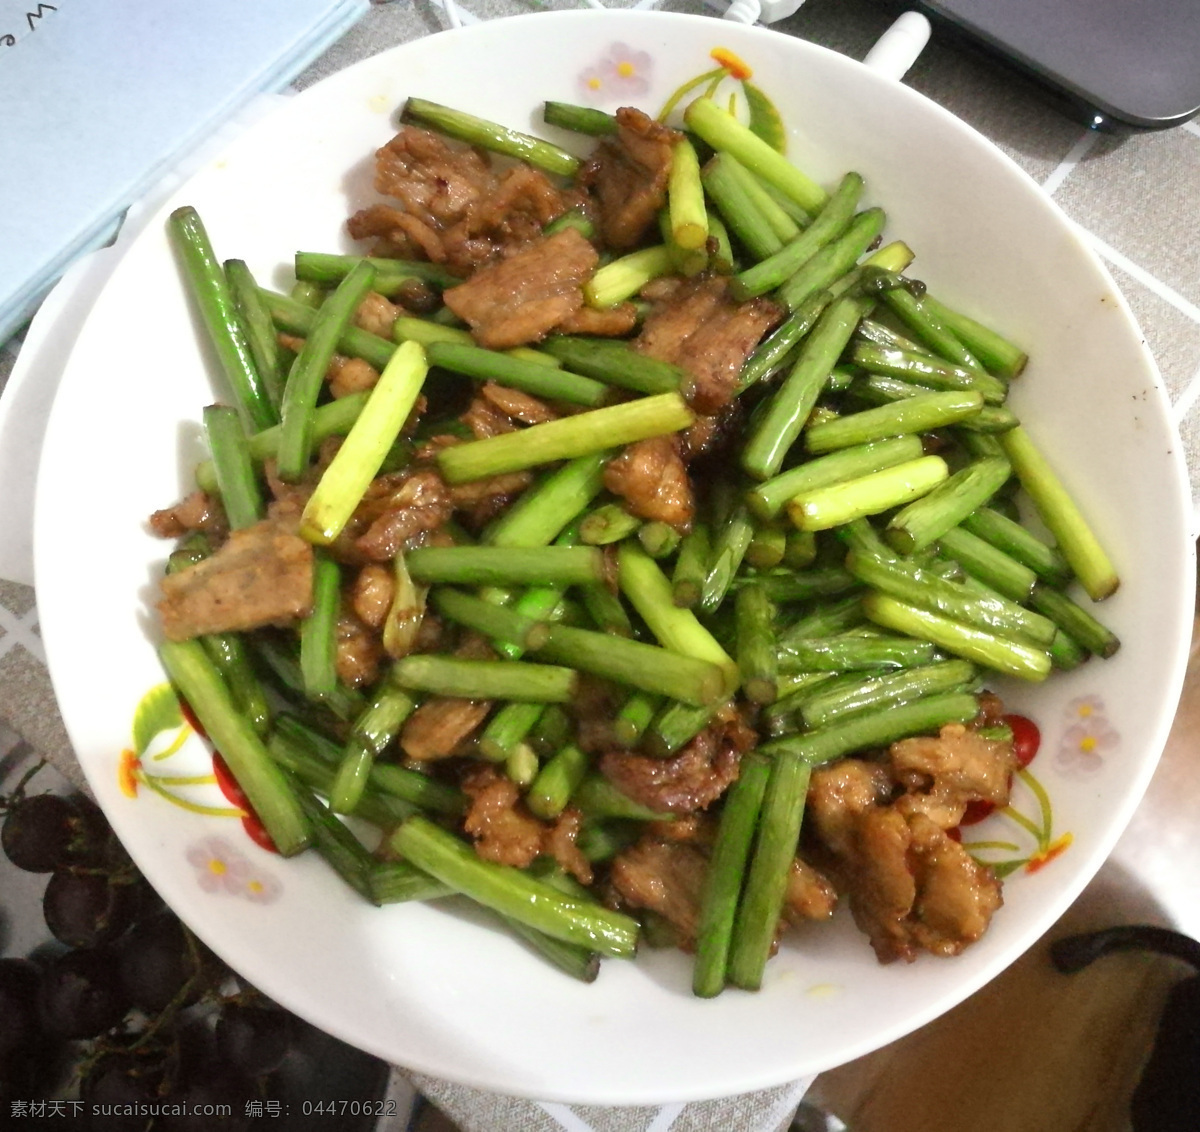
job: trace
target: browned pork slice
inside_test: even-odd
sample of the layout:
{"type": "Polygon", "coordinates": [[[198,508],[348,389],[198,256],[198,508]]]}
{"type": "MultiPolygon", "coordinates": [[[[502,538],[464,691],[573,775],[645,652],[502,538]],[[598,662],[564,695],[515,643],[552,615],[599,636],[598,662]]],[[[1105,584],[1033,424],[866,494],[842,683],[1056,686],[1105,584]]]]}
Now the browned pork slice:
{"type": "Polygon", "coordinates": [[[383,295],[371,290],[363,299],[354,313],[353,322],[355,326],[390,341],[395,320],[404,312],[383,295]]]}
{"type": "Polygon", "coordinates": [[[437,472],[430,468],[410,472],[394,473],[379,477],[371,484],[347,525],[347,532],[356,550],[370,561],[390,562],[414,537],[443,526],[450,517],[452,506],[449,490],[437,472]]]}
{"type": "Polygon", "coordinates": [[[663,840],[647,835],[615,857],[611,865],[610,881],[624,902],[633,907],[651,910],[672,924],[680,936],[679,945],[685,951],[694,950],[708,857],[691,843],[663,840]]]}
{"type": "Polygon", "coordinates": [[[373,684],[379,674],[379,665],[384,653],[380,637],[356,613],[352,601],[345,601],[335,625],[335,670],[340,681],[350,687],[361,687],[373,684]]]}
{"type": "Polygon", "coordinates": [[[463,782],[463,789],[471,801],[464,823],[464,830],[473,837],[476,854],[481,858],[520,868],[528,867],[539,856],[548,855],[583,884],[590,884],[593,878],[591,866],[575,843],[583,822],[579,811],[568,808],[553,823],[537,819],[524,805],[519,788],[506,776],[490,765],[469,772],[463,782]]]}
{"type": "Polygon", "coordinates": [[[394,137],[376,152],[375,189],[384,195],[400,201],[405,210],[432,225],[443,228],[462,220],[469,210],[487,197],[494,189],[495,180],[487,154],[466,145],[453,143],[438,133],[415,126],[405,124],[394,137]]]}
{"type": "Polygon", "coordinates": [[[981,865],[918,807],[907,804],[915,797],[909,792],[892,801],[897,787],[884,764],[848,758],[818,769],[813,773],[807,805],[812,828],[821,847],[829,854],[828,869],[839,893],[845,895],[857,926],[867,935],[880,962],[912,961],[922,949],[943,956],[955,955],[982,936],[1001,901],[1000,883],[990,868],[981,865]]]}
{"type": "Polygon", "coordinates": [[[973,801],[984,801],[996,806],[1006,805],[1009,797],[1011,776],[1018,764],[1011,743],[987,739],[971,728],[956,723],[943,726],[938,736],[919,736],[898,741],[890,747],[889,756],[893,777],[909,791],[897,804],[907,812],[921,812],[941,828],[948,829],[958,825],[968,804],[973,801]]]}
{"type": "Polygon", "coordinates": [[[617,134],[601,141],[580,173],[580,183],[593,189],[599,202],[601,231],[606,245],[617,250],[634,249],[657,221],[658,212],[665,202],[674,145],[681,135],[633,107],[622,107],[616,111],[617,134]]]}
{"type": "Polygon", "coordinates": [[[846,758],[818,767],[812,774],[806,804],[806,823],[815,830],[824,846],[837,856],[847,856],[853,852],[856,834],[856,822],[860,815],[875,806],[888,800],[894,788],[885,766],[860,759],[846,758]]]}
{"type": "Polygon", "coordinates": [[[622,793],[657,812],[686,814],[705,809],[723,794],[737,778],[742,754],[754,745],[755,734],[736,713],[728,720],[710,724],[674,757],[663,759],[611,750],[600,757],[599,769],[622,793]]]}
{"type": "Polygon", "coordinates": [[[605,487],[614,494],[624,498],[631,513],[646,520],[666,522],[685,534],[690,528],[695,514],[695,495],[692,483],[672,437],[662,436],[636,442],[625,447],[620,454],[607,463],[604,474],[605,487]]]}
{"type": "Polygon", "coordinates": [[[190,532],[203,532],[221,541],[228,532],[228,523],[220,499],[198,490],[191,493],[173,507],[157,510],[151,516],[149,522],[152,532],[159,538],[176,539],[190,532]]]}
{"type": "Polygon", "coordinates": [[[480,394],[483,399],[510,418],[528,425],[543,423],[558,419],[559,414],[537,398],[526,392],[493,382],[489,381],[480,386],[480,394]]]}
{"type": "Polygon", "coordinates": [[[661,280],[644,292],[654,302],[633,345],[641,353],[677,365],[687,373],[690,387],[683,391],[692,406],[703,415],[715,414],[732,399],[742,366],[763,336],[783,318],[783,310],[770,299],[756,298],[741,302],[731,298],[727,276],[701,275],[685,280],[661,280]]]}
{"type": "Polygon", "coordinates": [[[576,229],[568,228],[529,244],[507,257],[481,268],[469,280],[443,292],[444,303],[470,326],[475,341],[488,348],[503,349],[537,341],[583,305],[582,286],[594,271],[599,257],[594,247],[576,229]]]}
{"type": "Polygon", "coordinates": [[[631,302],[624,302],[612,307],[602,309],[584,306],[558,324],[556,331],[565,334],[605,337],[624,337],[635,329],[638,318],[637,307],[631,302]]]}
{"type": "Polygon", "coordinates": [[[492,706],[491,702],[439,696],[432,696],[425,699],[404,724],[398,741],[407,758],[421,762],[447,758],[460,753],[469,738],[488,716],[492,706]]]}
{"type": "Polygon", "coordinates": [[[161,582],[162,598],[157,605],[164,633],[169,640],[179,641],[210,633],[247,630],[290,622],[309,613],[312,597],[313,551],[307,542],[269,519],[232,533],[227,541],[209,557],[181,571],[165,576],[161,582]]]}
{"type": "Polygon", "coordinates": [[[993,915],[1003,903],[1000,883],[991,869],[977,862],[964,847],[931,822],[919,815],[908,818],[912,838],[910,854],[914,861],[918,885],[910,937],[919,946],[939,956],[955,956],[985,933],[993,915]]]}
{"type": "Polygon", "coordinates": [[[787,885],[783,912],[784,918],[788,923],[796,924],[809,919],[827,919],[832,915],[837,903],[837,895],[834,886],[824,874],[797,856],[793,862],[787,885]]]}
{"type": "Polygon", "coordinates": [[[474,838],[476,854],[481,858],[520,868],[529,866],[542,852],[544,833],[543,823],[526,810],[521,801],[519,788],[507,777],[488,765],[473,771],[465,777],[462,786],[471,803],[464,821],[464,830],[474,838]]]}
{"type": "Polygon", "coordinates": [[[544,226],[568,209],[574,198],[571,193],[558,190],[544,173],[525,165],[516,165],[497,173],[486,153],[409,124],[376,153],[375,189],[403,205],[375,204],[353,215],[347,228],[355,239],[376,238],[378,254],[427,258],[465,275],[503,253],[539,237],[544,226]]]}

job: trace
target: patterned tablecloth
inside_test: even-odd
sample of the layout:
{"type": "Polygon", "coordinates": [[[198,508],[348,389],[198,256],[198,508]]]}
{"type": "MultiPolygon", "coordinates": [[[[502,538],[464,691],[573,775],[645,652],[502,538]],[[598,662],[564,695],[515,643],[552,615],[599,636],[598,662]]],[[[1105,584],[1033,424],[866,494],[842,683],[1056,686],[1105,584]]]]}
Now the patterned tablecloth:
{"type": "MultiPolygon", "coordinates": [[[[1122,137],[1093,131],[1060,112],[1035,87],[991,60],[935,35],[905,81],[980,130],[1043,186],[1078,225],[1109,268],[1133,310],[1164,377],[1180,427],[1194,484],[1200,481],[1200,249],[1200,126],[1190,123],[1170,130],[1122,137]]],[[[571,1107],[496,1096],[420,1077],[415,1085],[467,1132],[590,1132],[700,1132],[708,1129],[770,1132],[788,1126],[807,1082],[703,1104],[627,1109],[571,1107]]],[[[27,573],[17,570],[13,580],[0,580],[0,760],[31,748],[79,785],[84,784],[55,703],[39,635],[36,596],[27,573]]],[[[365,18],[298,79],[301,90],[355,61],[402,42],[443,30],[449,22],[439,0],[399,0],[375,4],[365,18]]],[[[797,13],[773,27],[860,59],[901,10],[881,0],[809,0],[797,13]]],[[[463,21],[576,5],[535,0],[464,0],[463,21]]],[[[0,393],[21,347],[20,335],[0,349],[0,393]]],[[[695,0],[666,0],[658,6],[677,11],[712,12],[695,0]]],[[[0,529],[0,540],[15,536],[0,529]]],[[[612,0],[610,6],[633,6],[612,0]]]]}

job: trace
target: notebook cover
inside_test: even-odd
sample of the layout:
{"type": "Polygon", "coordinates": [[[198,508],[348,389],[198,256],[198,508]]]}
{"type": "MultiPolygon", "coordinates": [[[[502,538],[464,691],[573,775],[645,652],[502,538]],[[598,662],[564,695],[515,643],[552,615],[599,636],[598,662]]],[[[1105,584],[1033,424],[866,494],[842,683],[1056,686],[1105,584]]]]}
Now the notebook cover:
{"type": "Polygon", "coordinates": [[[17,35],[0,25],[0,106],[5,107],[5,129],[0,151],[0,343],[21,327],[73,259],[110,239],[124,210],[186,153],[257,93],[282,89],[366,12],[369,0],[57,0],[55,5],[26,2],[27,15],[17,35]]]}

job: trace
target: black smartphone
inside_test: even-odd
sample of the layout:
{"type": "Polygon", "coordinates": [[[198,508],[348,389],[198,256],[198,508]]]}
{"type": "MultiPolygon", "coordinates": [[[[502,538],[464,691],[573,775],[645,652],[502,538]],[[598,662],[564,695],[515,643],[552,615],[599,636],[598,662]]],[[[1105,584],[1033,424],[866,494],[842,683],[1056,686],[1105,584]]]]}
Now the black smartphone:
{"type": "Polygon", "coordinates": [[[1200,112],[1200,0],[916,0],[911,6],[927,14],[935,30],[951,31],[1024,71],[1049,89],[1067,112],[1099,130],[1161,129],[1180,125],[1200,112]]]}

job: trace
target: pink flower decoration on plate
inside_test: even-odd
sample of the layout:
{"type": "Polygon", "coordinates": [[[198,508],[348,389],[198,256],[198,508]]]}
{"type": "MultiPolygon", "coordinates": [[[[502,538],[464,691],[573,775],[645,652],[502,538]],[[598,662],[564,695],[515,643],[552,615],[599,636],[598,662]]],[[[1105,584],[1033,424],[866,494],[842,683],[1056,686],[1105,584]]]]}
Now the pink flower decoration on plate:
{"type": "Polygon", "coordinates": [[[585,69],[579,76],[579,84],[584,96],[594,101],[609,99],[618,100],[628,100],[649,92],[652,67],[652,59],[648,53],[635,50],[622,43],[613,43],[597,63],[585,69]]]}
{"type": "Polygon", "coordinates": [[[282,884],[268,872],[261,870],[228,840],[220,836],[209,836],[193,844],[186,852],[187,861],[197,870],[197,880],[203,890],[209,892],[223,892],[243,897],[256,903],[270,903],[282,893],[282,884]]]}
{"type": "Polygon", "coordinates": [[[1093,695],[1072,700],[1067,707],[1068,718],[1076,721],[1067,728],[1060,742],[1056,757],[1056,765],[1065,772],[1077,776],[1089,776],[1097,772],[1103,765],[1102,753],[1114,748],[1120,743],[1120,735],[1108,722],[1101,700],[1093,695]]]}

